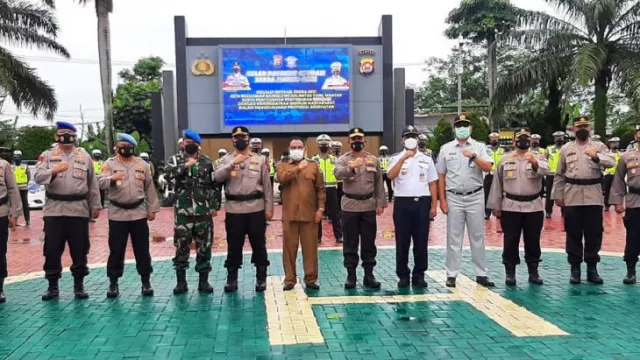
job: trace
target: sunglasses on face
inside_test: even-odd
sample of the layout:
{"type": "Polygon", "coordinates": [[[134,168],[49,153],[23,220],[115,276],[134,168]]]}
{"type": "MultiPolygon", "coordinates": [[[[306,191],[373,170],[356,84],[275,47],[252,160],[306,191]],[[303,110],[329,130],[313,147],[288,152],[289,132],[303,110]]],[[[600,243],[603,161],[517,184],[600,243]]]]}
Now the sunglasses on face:
{"type": "Polygon", "coordinates": [[[461,122],[454,124],[455,129],[456,128],[469,127],[470,125],[470,123],[466,122],[461,122]]]}

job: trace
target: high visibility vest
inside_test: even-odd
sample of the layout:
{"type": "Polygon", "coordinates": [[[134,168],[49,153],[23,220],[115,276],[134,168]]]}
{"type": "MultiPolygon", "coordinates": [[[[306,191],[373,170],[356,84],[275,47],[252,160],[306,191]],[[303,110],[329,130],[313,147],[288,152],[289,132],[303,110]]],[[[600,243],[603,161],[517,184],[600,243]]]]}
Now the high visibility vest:
{"type": "Polygon", "coordinates": [[[388,156],[379,156],[379,161],[381,169],[384,172],[382,173],[387,173],[388,171],[390,157],[388,156]]]}
{"type": "Polygon", "coordinates": [[[534,149],[532,148],[530,149],[533,154],[540,155],[544,155],[546,154],[546,150],[543,148],[537,147],[539,148],[534,149]]]}
{"type": "Polygon", "coordinates": [[[105,162],[101,161],[103,160],[93,161],[94,169],[95,174],[101,174],[102,172],[103,163],[105,162]]]}
{"type": "Polygon", "coordinates": [[[560,155],[560,151],[561,149],[556,148],[555,145],[549,145],[546,150],[549,155],[548,160],[549,171],[552,175],[553,174],[557,171],[557,167],[559,162],[560,155]]]}
{"type": "Polygon", "coordinates": [[[615,160],[615,163],[613,167],[605,169],[604,172],[605,174],[610,175],[614,175],[620,158],[620,153],[616,151],[617,152],[612,152],[613,155],[615,160]]]}
{"type": "Polygon", "coordinates": [[[499,147],[495,152],[494,150],[492,153],[493,165],[491,171],[494,172],[495,172],[499,164],[501,159],[504,155],[504,148],[499,147]]]}
{"type": "Polygon", "coordinates": [[[275,166],[274,162],[272,158],[270,158],[268,159],[269,169],[269,174],[270,176],[274,176],[276,172],[275,166]]]}
{"type": "Polygon", "coordinates": [[[17,185],[26,185],[28,182],[28,177],[27,173],[28,169],[26,165],[19,165],[21,166],[16,166],[14,173],[15,178],[17,185]]]}
{"type": "Polygon", "coordinates": [[[337,180],[334,174],[335,165],[336,161],[336,157],[332,155],[328,155],[326,159],[322,158],[319,154],[311,158],[317,163],[319,167],[323,174],[324,178],[325,186],[336,186],[337,180]]]}

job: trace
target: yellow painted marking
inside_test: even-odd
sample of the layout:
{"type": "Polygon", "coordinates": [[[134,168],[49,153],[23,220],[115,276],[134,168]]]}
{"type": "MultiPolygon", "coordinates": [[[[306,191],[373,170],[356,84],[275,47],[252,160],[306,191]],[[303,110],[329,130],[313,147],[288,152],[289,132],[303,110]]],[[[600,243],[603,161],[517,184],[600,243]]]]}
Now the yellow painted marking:
{"type": "MultiPolygon", "coordinates": [[[[477,284],[466,276],[461,275],[457,276],[457,287],[452,289],[448,293],[381,296],[362,296],[308,297],[300,285],[296,285],[293,291],[286,292],[282,291],[282,279],[278,277],[268,277],[268,289],[265,296],[270,345],[287,345],[307,343],[323,343],[324,339],[312,310],[312,305],[371,304],[405,303],[409,302],[448,301],[463,301],[468,303],[517,337],[546,336],[561,336],[569,334],[535,314],[492,291],[477,284]]],[[[428,271],[427,276],[440,283],[444,283],[447,275],[442,271],[428,271]]]]}

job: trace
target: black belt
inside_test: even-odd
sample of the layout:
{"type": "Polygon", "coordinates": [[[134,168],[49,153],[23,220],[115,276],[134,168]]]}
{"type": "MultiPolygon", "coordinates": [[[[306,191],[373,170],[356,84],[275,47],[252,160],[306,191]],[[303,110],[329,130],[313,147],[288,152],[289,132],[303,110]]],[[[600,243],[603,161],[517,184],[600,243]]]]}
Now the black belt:
{"type": "Polygon", "coordinates": [[[343,197],[344,196],[349,199],[358,200],[366,200],[371,199],[374,195],[374,193],[372,193],[361,195],[350,194],[344,193],[343,197]]]}
{"type": "Polygon", "coordinates": [[[233,201],[241,201],[239,202],[245,201],[249,201],[253,200],[262,199],[264,195],[262,192],[258,192],[249,194],[244,195],[240,195],[226,194],[225,195],[226,200],[233,201]]]}
{"type": "MultiPolygon", "coordinates": [[[[628,187],[629,193],[636,194],[636,195],[640,195],[640,188],[638,188],[628,187]]],[[[1,198],[0,201],[1,203],[1,198]]]]}
{"type": "Polygon", "coordinates": [[[0,206],[2,206],[8,203],[8,196],[7,196],[0,198],[0,206]]]}
{"type": "Polygon", "coordinates": [[[65,202],[78,201],[87,200],[88,198],[88,193],[81,194],[77,195],[64,195],[47,192],[45,194],[46,198],[58,201],[67,201],[65,202]]]}
{"type": "Polygon", "coordinates": [[[569,178],[565,176],[565,182],[569,184],[576,185],[585,185],[583,186],[589,185],[593,185],[600,184],[604,181],[602,177],[597,178],[585,179],[581,179],[569,178]]]}
{"type": "Polygon", "coordinates": [[[474,194],[482,190],[483,188],[481,185],[480,187],[474,190],[467,192],[459,192],[452,190],[447,190],[447,191],[456,195],[469,195],[474,194]]]}
{"type": "Polygon", "coordinates": [[[410,197],[404,197],[400,196],[398,197],[394,197],[394,199],[401,200],[411,200],[415,202],[419,202],[420,200],[424,200],[432,198],[430,197],[432,196],[428,196],[410,197]]]}
{"type": "Polygon", "coordinates": [[[513,194],[505,193],[505,197],[511,200],[521,202],[529,202],[538,199],[540,196],[540,194],[528,195],[517,195],[513,194]]]}
{"type": "Polygon", "coordinates": [[[144,201],[144,197],[143,199],[140,199],[133,203],[122,203],[117,201],[111,200],[110,199],[110,204],[111,204],[119,208],[126,209],[126,210],[138,208],[144,201]]]}

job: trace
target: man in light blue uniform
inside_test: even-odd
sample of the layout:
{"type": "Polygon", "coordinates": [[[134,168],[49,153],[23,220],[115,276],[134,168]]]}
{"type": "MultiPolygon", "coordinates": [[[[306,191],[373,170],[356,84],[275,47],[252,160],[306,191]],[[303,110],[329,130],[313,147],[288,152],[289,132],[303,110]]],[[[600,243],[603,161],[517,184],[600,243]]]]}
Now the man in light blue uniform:
{"type": "Polygon", "coordinates": [[[491,171],[493,160],[490,153],[485,144],[470,138],[472,128],[471,123],[462,113],[454,121],[454,131],[456,139],[446,144],[441,147],[436,167],[439,175],[438,187],[439,191],[440,206],[443,213],[447,214],[447,243],[446,266],[447,277],[446,286],[455,287],[460,266],[465,226],[468,228],[468,234],[476,276],[476,283],[488,287],[494,286],[487,276],[484,241],[484,206],[483,173],[491,171]]]}

